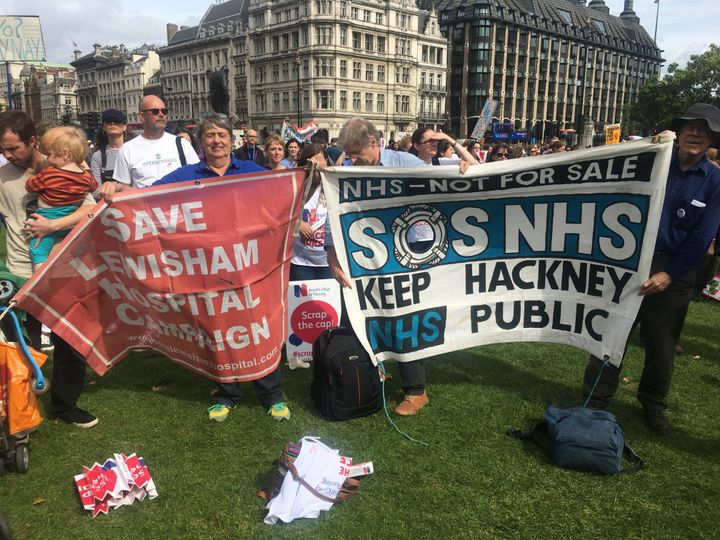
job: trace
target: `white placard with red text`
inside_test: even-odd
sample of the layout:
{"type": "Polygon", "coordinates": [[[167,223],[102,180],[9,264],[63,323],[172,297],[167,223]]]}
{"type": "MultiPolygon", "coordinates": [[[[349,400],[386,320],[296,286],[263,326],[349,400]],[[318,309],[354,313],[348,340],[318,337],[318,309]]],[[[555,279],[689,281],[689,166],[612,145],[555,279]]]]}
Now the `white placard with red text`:
{"type": "Polygon", "coordinates": [[[338,282],[333,279],[322,279],[324,280],[291,281],[288,288],[288,320],[289,334],[287,342],[287,359],[291,364],[293,360],[306,362],[312,360],[312,346],[315,340],[323,331],[333,327],[338,326],[342,311],[340,289],[338,282]]]}

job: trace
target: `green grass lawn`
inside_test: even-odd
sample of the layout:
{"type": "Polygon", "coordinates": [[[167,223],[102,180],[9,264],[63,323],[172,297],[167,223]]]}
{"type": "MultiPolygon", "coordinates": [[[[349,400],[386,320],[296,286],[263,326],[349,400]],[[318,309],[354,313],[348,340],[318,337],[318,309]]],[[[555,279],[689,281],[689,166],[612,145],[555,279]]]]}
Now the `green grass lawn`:
{"type": "MultiPolygon", "coordinates": [[[[163,359],[144,353],[132,355],[102,378],[90,373],[81,405],[100,417],[100,425],[86,431],[50,420],[31,438],[31,467],[26,475],[10,474],[0,477],[0,509],[10,521],[16,538],[60,539],[151,538],[618,538],[711,538],[720,536],[720,306],[706,301],[692,304],[682,339],[687,354],[678,357],[668,411],[675,430],[667,437],[654,436],[644,426],[635,393],[642,364],[642,351],[633,339],[614,410],[624,424],[627,440],[645,461],[647,467],[637,474],[610,478],[555,468],[538,448],[505,436],[506,427],[526,427],[541,416],[546,403],[578,402],[586,354],[570,347],[532,343],[486,346],[443,356],[427,361],[430,405],[414,418],[397,419],[400,427],[430,445],[426,448],[400,437],[381,414],[342,423],[329,423],[318,416],[309,397],[310,370],[282,372],[293,419],[282,424],[268,419],[248,384],[246,401],[222,424],[208,422],[205,411],[210,402],[211,383],[163,359]],[[314,434],[359,461],[373,460],[376,473],[364,480],[356,497],[315,519],[274,526],[264,525],[264,503],[256,496],[284,442],[314,434]],[[144,455],[157,485],[159,497],[91,519],[81,508],[71,479],[86,465],[109,458],[114,451],[144,455]]],[[[387,383],[389,407],[402,397],[395,364],[388,365],[395,378],[387,383]]]]}

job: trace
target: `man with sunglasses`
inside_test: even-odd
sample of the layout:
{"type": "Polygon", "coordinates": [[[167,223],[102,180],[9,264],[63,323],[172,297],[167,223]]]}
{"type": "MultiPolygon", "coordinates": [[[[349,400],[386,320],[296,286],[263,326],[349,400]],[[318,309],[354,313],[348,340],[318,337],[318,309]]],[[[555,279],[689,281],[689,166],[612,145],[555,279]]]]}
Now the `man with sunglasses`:
{"type": "Polygon", "coordinates": [[[135,187],[146,187],[178,168],[187,164],[194,164],[199,162],[199,158],[189,142],[166,132],[168,110],[163,101],[158,97],[151,94],[141,99],[139,117],[143,124],[144,131],[141,135],[124,144],[118,154],[113,175],[114,180],[135,187]]]}

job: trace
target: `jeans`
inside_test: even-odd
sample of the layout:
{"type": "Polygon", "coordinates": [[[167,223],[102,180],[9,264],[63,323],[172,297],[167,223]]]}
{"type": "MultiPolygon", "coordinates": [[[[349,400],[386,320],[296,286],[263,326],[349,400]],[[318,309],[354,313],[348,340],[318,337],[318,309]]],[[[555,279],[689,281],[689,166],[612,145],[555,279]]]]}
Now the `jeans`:
{"type": "MultiPolygon", "coordinates": [[[[262,403],[264,407],[268,408],[275,404],[283,401],[283,396],[281,388],[281,376],[280,363],[274,371],[260,379],[252,381],[258,400],[262,403]]],[[[231,408],[239,404],[243,395],[241,383],[216,383],[220,393],[216,402],[231,408]]]]}
{"type": "Polygon", "coordinates": [[[291,262],[290,281],[306,281],[318,279],[332,279],[332,277],[329,266],[322,266],[314,267],[316,266],[297,265],[291,262]]]}

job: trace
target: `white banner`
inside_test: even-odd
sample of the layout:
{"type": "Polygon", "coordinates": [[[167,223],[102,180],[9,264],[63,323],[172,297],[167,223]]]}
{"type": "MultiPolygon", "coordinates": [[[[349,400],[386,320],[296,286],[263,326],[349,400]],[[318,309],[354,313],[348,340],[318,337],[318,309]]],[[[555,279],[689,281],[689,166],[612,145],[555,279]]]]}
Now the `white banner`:
{"type": "Polygon", "coordinates": [[[347,167],[326,169],[323,180],[336,251],[353,288],[344,290],[346,310],[363,345],[380,360],[408,361],[483,344],[522,341],[542,341],[574,345],[618,365],[632,324],[642,299],[637,293],[649,274],[672,150],[671,139],[656,143],[646,139],[620,145],[477,165],[460,175],[456,166],[407,168],[347,167]],[[416,229],[432,230],[425,245],[411,243],[416,229]]]}
{"type": "Polygon", "coordinates": [[[46,61],[44,42],[39,16],[0,16],[0,61],[24,62],[41,61],[46,61]]]}

